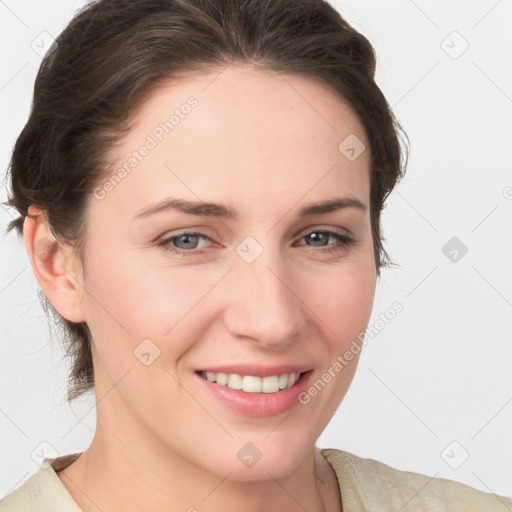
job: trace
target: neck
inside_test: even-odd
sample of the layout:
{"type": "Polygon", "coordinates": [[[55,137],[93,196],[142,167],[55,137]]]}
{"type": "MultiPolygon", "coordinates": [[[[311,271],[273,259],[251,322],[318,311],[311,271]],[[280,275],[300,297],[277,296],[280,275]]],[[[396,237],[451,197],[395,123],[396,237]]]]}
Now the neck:
{"type": "Polygon", "coordinates": [[[284,477],[278,479],[271,477],[256,481],[234,481],[229,479],[229,474],[223,475],[212,473],[155,444],[151,445],[143,435],[135,439],[146,439],[144,443],[135,443],[117,435],[99,423],[95,435],[88,449],[70,466],[57,474],[83,512],[114,511],[132,512],[149,509],[155,512],[169,512],[176,511],[199,512],[206,509],[213,512],[258,512],[269,509],[291,512],[300,509],[317,512],[338,511],[341,506],[338,484],[333,469],[314,446],[294,470],[284,477]]]}

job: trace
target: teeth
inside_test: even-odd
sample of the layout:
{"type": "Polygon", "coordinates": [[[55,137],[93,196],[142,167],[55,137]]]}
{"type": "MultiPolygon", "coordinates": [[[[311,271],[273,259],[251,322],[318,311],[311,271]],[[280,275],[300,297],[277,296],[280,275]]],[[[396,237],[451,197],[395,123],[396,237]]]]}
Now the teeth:
{"type": "Polygon", "coordinates": [[[213,374],[217,376],[216,377],[213,382],[216,382],[217,384],[225,386],[228,382],[228,374],[224,373],[216,373],[218,374],[213,374]]]}
{"type": "Polygon", "coordinates": [[[286,389],[294,385],[300,379],[300,373],[293,373],[263,377],[254,376],[248,375],[242,376],[238,374],[232,374],[209,372],[201,372],[201,376],[207,380],[222,386],[226,386],[232,389],[239,390],[249,393],[275,393],[282,389],[286,389]]]}
{"type": "MultiPolygon", "coordinates": [[[[243,376],[242,381],[242,387],[243,391],[250,393],[261,393],[262,389],[262,379],[258,377],[254,376],[243,376]]],[[[229,386],[229,381],[228,384],[229,386]]]]}
{"type": "Polygon", "coordinates": [[[279,378],[276,374],[276,376],[271,376],[261,379],[261,391],[265,393],[274,393],[278,391],[279,391],[279,378]]]}
{"type": "Polygon", "coordinates": [[[288,385],[288,374],[283,374],[278,377],[278,384],[280,389],[285,389],[288,385]]]}
{"type": "Polygon", "coordinates": [[[242,378],[240,375],[236,374],[229,374],[227,385],[229,388],[233,389],[238,390],[242,389],[242,378]]]}

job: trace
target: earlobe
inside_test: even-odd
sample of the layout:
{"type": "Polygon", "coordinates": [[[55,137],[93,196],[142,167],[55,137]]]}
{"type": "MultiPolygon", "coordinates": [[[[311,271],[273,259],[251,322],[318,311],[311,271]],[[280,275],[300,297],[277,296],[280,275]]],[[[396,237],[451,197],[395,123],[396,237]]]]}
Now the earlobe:
{"type": "Polygon", "coordinates": [[[83,278],[76,273],[78,259],[72,247],[60,243],[53,234],[48,224],[43,211],[35,206],[30,206],[23,227],[25,245],[32,268],[39,285],[54,308],[61,316],[68,320],[76,323],[85,322],[85,313],[82,301],[84,294],[83,284],[79,281],[83,278]]]}

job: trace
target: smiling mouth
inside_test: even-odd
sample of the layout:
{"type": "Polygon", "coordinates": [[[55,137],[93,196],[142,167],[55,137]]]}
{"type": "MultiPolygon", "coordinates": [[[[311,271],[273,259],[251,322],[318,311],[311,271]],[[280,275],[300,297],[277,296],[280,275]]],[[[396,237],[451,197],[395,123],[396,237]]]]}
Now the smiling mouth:
{"type": "Polygon", "coordinates": [[[282,390],[290,388],[296,384],[307,372],[297,373],[286,373],[264,377],[249,375],[232,374],[217,372],[212,372],[198,371],[196,373],[206,380],[217,385],[227,387],[234,390],[240,390],[249,393],[276,393],[282,390]]]}

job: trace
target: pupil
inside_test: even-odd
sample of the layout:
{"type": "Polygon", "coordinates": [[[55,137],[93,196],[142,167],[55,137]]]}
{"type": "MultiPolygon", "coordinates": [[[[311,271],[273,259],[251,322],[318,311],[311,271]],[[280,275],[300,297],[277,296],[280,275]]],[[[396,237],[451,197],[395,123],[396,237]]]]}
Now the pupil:
{"type": "MultiPolygon", "coordinates": [[[[184,241],[185,245],[188,243],[190,244],[192,239],[192,244],[192,245],[196,245],[193,242],[196,241],[197,243],[197,235],[180,235],[182,236],[178,237],[178,242],[183,241],[184,241]]],[[[183,248],[192,248],[188,246],[187,246],[183,248]]]]}
{"type": "MultiPolygon", "coordinates": [[[[309,235],[314,242],[322,241],[323,238],[325,242],[327,238],[325,233],[313,233],[309,235]]],[[[320,246],[325,245],[326,244],[319,244],[315,244],[320,246]]]]}

